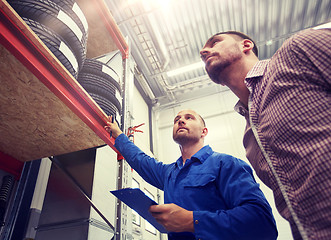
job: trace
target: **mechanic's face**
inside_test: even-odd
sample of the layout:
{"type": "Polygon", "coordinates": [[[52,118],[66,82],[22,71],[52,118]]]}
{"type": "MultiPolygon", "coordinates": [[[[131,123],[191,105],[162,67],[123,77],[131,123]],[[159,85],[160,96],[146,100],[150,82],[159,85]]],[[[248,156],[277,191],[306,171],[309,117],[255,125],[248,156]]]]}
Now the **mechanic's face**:
{"type": "Polygon", "coordinates": [[[173,138],[176,143],[181,144],[192,141],[195,142],[199,141],[202,137],[205,129],[204,125],[199,115],[193,111],[191,110],[184,110],[180,112],[179,112],[175,118],[174,119],[173,134],[173,138]]]}

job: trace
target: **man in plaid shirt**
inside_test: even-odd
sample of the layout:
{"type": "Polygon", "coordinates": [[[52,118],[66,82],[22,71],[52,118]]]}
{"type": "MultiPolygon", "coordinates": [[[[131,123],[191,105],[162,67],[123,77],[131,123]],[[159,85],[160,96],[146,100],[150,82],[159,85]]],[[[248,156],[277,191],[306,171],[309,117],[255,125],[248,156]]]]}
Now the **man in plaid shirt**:
{"type": "Polygon", "coordinates": [[[263,182],[273,190],[277,208],[281,215],[289,221],[294,239],[331,239],[331,87],[331,29],[309,29],[300,32],[287,40],[271,59],[259,61],[257,48],[253,40],[244,34],[232,31],[219,33],[211,37],[206,43],[200,53],[207,72],[212,80],[216,83],[228,86],[238,97],[239,101],[235,107],[238,112],[245,117],[247,122],[243,142],[246,149],[246,156],[263,182]]]}

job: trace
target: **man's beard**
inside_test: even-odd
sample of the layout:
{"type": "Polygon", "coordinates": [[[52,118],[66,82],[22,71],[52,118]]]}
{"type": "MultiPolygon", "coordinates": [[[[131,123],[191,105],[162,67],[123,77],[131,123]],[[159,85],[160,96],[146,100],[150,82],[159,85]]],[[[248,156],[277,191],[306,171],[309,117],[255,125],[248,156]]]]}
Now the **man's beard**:
{"type": "Polygon", "coordinates": [[[223,84],[222,77],[222,71],[228,67],[231,63],[230,61],[225,61],[227,62],[223,62],[219,64],[218,64],[211,69],[211,71],[208,71],[206,67],[206,72],[207,72],[211,80],[217,84],[223,84]]]}
{"type": "Polygon", "coordinates": [[[197,142],[200,140],[197,137],[185,134],[181,134],[177,135],[173,135],[173,139],[176,143],[180,145],[184,145],[191,142],[192,143],[197,142]]]}
{"type": "Polygon", "coordinates": [[[223,71],[234,63],[242,58],[241,52],[240,51],[238,47],[236,46],[230,51],[226,57],[218,56],[218,59],[214,60],[216,62],[211,62],[212,66],[210,67],[208,72],[208,67],[206,67],[206,71],[213,82],[224,85],[224,78],[226,78],[226,76],[224,76],[223,71]]]}

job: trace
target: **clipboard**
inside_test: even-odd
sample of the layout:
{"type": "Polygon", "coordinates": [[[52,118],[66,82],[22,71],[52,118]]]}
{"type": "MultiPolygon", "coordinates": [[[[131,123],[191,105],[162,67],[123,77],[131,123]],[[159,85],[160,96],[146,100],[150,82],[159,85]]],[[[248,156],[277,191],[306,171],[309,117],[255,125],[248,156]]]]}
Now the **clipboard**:
{"type": "Polygon", "coordinates": [[[142,217],[155,227],[156,229],[162,233],[167,233],[167,230],[159,223],[156,220],[151,214],[148,210],[151,205],[157,205],[157,203],[146,195],[138,188],[125,188],[123,189],[111,191],[109,191],[128,206],[134,210],[142,217]]]}

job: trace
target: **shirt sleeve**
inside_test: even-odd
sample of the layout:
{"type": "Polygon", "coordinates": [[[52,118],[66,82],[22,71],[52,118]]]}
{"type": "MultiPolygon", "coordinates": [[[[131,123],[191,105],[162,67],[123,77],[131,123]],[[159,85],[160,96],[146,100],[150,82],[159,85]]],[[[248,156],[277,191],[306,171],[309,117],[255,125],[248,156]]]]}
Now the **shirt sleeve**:
{"type": "Polygon", "coordinates": [[[331,37],[331,29],[321,29],[317,30],[309,29],[296,34],[285,44],[285,48],[288,44],[288,51],[283,51],[283,53],[288,55],[282,56],[283,60],[288,59],[286,60],[296,66],[300,66],[300,70],[304,79],[305,79],[310,85],[312,81],[316,84],[325,88],[330,92],[331,86],[331,70],[330,66],[331,62],[331,53],[330,49],[329,44],[331,37]]]}
{"type": "Polygon", "coordinates": [[[146,154],[141,150],[132,142],[128,138],[124,133],[123,133],[116,138],[114,146],[122,155],[129,164],[145,181],[158,188],[162,190],[164,189],[164,178],[165,172],[167,168],[167,165],[157,161],[156,159],[146,154]]]}
{"type": "Polygon", "coordinates": [[[221,210],[213,212],[207,211],[193,211],[193,217],[196,239],[216,239],[229,240],[233,239],[258,240],[272,240],[277,239],[278,234],[275,221],[273,217],[271,208],[264,196],[258,185],[255,181],[250,167],[242,161],[233,157],[231,161],[225,161],[220,170],[219,177],[217,181],[218,187],[220,194],[224,199],[228,206],[229,210],[221,210]]]}

